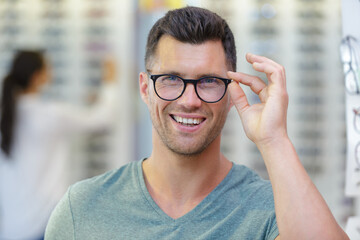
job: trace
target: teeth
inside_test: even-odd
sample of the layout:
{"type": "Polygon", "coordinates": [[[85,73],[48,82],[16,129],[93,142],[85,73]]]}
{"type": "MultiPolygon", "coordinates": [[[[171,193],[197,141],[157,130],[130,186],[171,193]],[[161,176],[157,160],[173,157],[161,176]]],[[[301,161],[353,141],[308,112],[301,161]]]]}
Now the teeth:
{"type": "Polygon", "coordinates": [[[186,124],[197,125],[201,123],[202,121],[202,119],[198,118],[183,118],[179,116],[173,116],[174,119],[179,123],[186,124]]]}

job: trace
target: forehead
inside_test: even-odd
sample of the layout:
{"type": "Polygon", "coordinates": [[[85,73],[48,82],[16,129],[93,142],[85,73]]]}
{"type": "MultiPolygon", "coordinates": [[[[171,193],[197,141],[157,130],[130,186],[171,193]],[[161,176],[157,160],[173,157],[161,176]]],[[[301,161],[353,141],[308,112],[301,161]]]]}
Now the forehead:
{"type": "Polygon", "coordinates": [[[222,75],[226,74],[227,68],[224,48],[223,48],[221,40],[210,40],[200,44],[183,43],[170,36],[166,35],[160,38],[153,61],[152,67],[152,71],[158,73],[173,72],[180,73],[183,75],[204,75],[212,73],[222,75]]]}

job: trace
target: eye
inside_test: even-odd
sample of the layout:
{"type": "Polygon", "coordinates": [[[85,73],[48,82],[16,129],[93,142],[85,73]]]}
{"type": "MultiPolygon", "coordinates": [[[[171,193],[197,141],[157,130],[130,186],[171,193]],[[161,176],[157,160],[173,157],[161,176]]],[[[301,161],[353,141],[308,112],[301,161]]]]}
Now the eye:
{"type": "Polygon", "coordinates": [[[215,78],[204,78],[202,82],[206,84],[216,83],[218,80],[215,78]]]}
{"type": "Polygon", "coordinates": [[[166,75],[165,77],[164,75],[162,79],[168,81],[175,81],[179,80],[178,77],[171,75],[166,75]]]}

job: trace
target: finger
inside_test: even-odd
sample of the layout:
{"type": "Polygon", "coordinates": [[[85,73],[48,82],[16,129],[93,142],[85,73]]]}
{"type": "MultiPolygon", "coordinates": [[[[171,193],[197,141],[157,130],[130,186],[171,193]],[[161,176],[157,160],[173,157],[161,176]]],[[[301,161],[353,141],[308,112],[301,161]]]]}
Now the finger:
{"type": "Polygon", "coordinates": [[[247,53],[246,55],[246,59],[249,63],[253,64],[255,62],[264,63],[262,62],[267,62],[272,65],[276,66],[280,66],[281,65],[272,60],[263,56],[257,55],[251,53],[247,53]]]}
{"type": "Polygon", "coordinates": [[[258,95],[259,95],[262,90],[266,87],[266,83],[258,77],[243,73],[237,72],[233,72],[229,71],[227,74],[229,78],[230,78],[245,85],[249,86],[252,91],[258,95]]]}
{"type": "Polygon", "coordinates": [[[280,84],[284,87],[286,83],[285,79],[285,74],[284,69],[281,65],[275,66],[267,62],[261,62],[263,63],[255,62],[252,65],[254,69],[254,70],[265,73],[266,74],[269,81],[275,83],[280,84]]]}
{"type": "Polygon", "coordinates": [[[265,57],[249,53],[246,56],[247,61],[252,64],[253,67],[256,71],[263,72],[266,74],[269,81],[276,82],[285,86],[286,84],[285,70],[283,66],[277,63],[272,60],[265,57]]]}
{"type": "Polygon", "coordinates": [[[231,82],[228,87],[231,99],[237,110],[241,118],[242,113],[250,106],[246,96],[243,90],[237,82],[231,82]]]}

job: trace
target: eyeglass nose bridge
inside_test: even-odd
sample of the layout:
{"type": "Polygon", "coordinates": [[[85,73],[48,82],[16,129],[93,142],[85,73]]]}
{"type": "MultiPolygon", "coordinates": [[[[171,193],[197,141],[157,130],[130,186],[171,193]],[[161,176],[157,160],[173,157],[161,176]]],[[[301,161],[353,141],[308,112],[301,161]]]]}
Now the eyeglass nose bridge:
{"type": "Polygon", "coordinates": [[[181,97],[184,93],[186,89],[187,85],[188,84],[192,84],[194,85],[194,89],[197,96],[200,100],[206,102],[205,100],[201,98],[197,90],[197,83],[201,80],[199,79],[186,79],[178,77],[184,82],[184,85],[183,90],[177,99],[181,97]]]}

